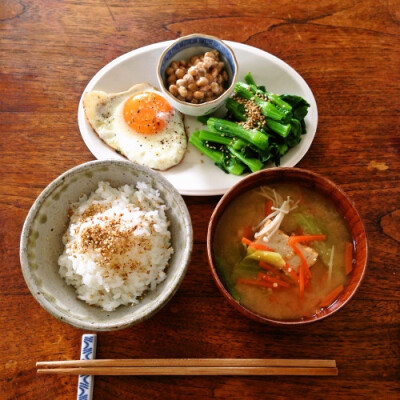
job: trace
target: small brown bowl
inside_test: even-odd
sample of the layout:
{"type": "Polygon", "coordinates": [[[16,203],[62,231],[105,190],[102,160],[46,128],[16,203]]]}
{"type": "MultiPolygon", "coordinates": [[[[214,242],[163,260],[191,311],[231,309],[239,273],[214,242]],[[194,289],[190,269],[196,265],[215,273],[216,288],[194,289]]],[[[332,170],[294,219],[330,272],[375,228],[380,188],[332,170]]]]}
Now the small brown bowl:
{"type": "Polygon", "coordinates": [[[219,289],[232,306],[246,316],[259,322],[277,325],[294,325],[310,323],[326,318],[340,309],[350,300],[357,290],[363,278],[366,268],[368,256],[367,237],[363,223],[358,212],[349,197],[336,185],[331,181],[318,174],[300,168],[272,168],[251,174],[230,189],[221,199],[217,205],[211,217],[208,228],[207,243],[208,260],[212,275],[219,289]],[[296,320],[280,320],[269,318],[248,309],[235,300],[223,285],[217,273],[213,255],[213,246],[215,231],[219,220],[232,200],[246,191],[262,185],[291,182],[315,191],[331,199],[340,213],[344,216],[351,234],[355,248],[353,268],[349,282],[335,302],[316,315],[296,320]]]}

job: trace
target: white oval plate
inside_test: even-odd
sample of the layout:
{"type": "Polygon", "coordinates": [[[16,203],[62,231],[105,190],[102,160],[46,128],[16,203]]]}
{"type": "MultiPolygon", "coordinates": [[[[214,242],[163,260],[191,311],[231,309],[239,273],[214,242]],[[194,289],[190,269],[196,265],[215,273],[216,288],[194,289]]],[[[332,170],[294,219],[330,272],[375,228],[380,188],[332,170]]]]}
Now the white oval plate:
{"type": "MultiPolygon", "coordinates": [[[[254,47],[234,42],[226,41],[235,53],[239,66],[238,81],[242,80],[247,72],[251,72],[257,84],[266,86],[267,90],[278,94],[287,93],[302,96],[311,104],[305,120],[308,134],[303,135],[301,142],[281,158],[281,167],[293,167],[301,160],[308,150],[313,140],[317,128],[318,116],[317,106],[312,91],[302,77],[290,66],[275,56],[254,47]]],[[[147,82],[158,88],[156,69],[157,63],[161,52],[173,41],[166,41],[157,43],[134,50],[117,58],[105,66],[91,79],[84,92],[95,90],[102,90],[106,92],[118,92],[126,90],[136,83],[147,82]]],[[[182,162],[178,165],[166,171],[160,172],[165,178],[169,180],[182,195],[222,195],[242,178],[224,173],[190,144],[182,162]]],[[[81,98],[78,111],[78,124],[83,139],[88,148],[98,160],[112,159],[126,159],[103,142],[92,129],[85,117],[81,98]]],[[[185,125],[189,134],[195,130],[204,127],[195,117],[185,116],[185,125]]],[[[266,167],[273,167],[272,163],[266,167]]]]}

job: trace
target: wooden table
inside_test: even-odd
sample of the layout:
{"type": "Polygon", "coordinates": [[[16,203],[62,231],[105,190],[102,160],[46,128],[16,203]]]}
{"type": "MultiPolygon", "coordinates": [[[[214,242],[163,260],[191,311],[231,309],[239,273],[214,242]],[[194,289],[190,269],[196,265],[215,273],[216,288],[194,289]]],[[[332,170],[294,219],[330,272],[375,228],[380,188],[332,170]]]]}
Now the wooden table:
{"type": "Polygon", "coordinates": [[[67,169],[94,158],[81,139],[77,124],[77,105],[84,87],[99,69],[116,57],[135,48],[195,32],[201,32],[254,46],[276,55],[294,67],[307,81],[315,95],[319,111],[319,127],[312,147],[298,166],[323,174],[336,182],[351,196],[364,220],[369,236],[370,259],[365,279],[352,301],[342,310],[326,320],[302,327],[278,328],[259,324],[240,315],[229,306],[212,281],[207,265],[205,240],[208,220],[220,197],[184,197],[193,220],[194,234],[193,259],[183,284],[171,302],[152,319],[132,328],[98,335],[98,358],[222,357],[331,358],[337,360],[340,376],[334,377],[96,377],[95,399],[298,399],[391,399],[400,398],[399,359],[400,155],[399,27],[400,3],[395,1],[286,2],[193,0],[163,2],[100,0],[75,1],[7,0],[0,5],[0,60],[1,182],[0,235],[1,241],[0,294],[0,399],[75,399],[77,377],[36,376],[35,365],[36,360],[74,359],[78,357],[82,331],[58,321],[41,308],[31,295],[21,274],[19,258],[19,238],[23,222],[33,201],[47,184],[67,169]]]}

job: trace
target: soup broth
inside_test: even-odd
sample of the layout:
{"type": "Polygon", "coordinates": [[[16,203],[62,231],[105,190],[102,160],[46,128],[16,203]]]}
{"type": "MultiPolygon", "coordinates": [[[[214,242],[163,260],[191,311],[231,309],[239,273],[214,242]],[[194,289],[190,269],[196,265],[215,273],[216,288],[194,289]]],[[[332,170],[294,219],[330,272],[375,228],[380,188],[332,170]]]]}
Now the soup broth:
{"type": "MultiPolygon", "coordinates": [[[[268,187],[260,187],[246,192],[233,201],[227,208],[218,222],[214,238],[213,253],[219,276],[224,285],[234,298],[249,310],[270,318],[280,320],[295,320],[316,315],[334,302],[347,283],[350,275],[349,254],[350,247],[350,264],[352,263],[353,251],[352,239],[343,216],[337,211],[331,200],[309,189],[294,184],[275,184],[268,187]],[[266,191],[270,193],[278,193],[283,200],[291,198],[292,209],[284,215],[276,235],[287,243],[289,238],[304,239],[296,245],[304,256],[309,255],[310,265],[303,266],[300,254],[297,261],[287,244],[275,266],[261,260],[255,252],[259,248],[266,251],[262,256],[271,256],[271,252],[277,254],[278,250],[268,247],[270,243],[277,242],[272,235],[268,241],[261,237],[255,238],[254,234],[265,216],[275,210],[271,206],[271,200],[265,196],[266,191]],[[317,235],[317,240],[311,241],[309,235],[317,235]],[[295,267],[290,268],[288,256],[295,267]],[[295,260],[299,265],[297,270],[295,260]]],[[[278,216],[273,216],[269,222],[278,216]]]]}

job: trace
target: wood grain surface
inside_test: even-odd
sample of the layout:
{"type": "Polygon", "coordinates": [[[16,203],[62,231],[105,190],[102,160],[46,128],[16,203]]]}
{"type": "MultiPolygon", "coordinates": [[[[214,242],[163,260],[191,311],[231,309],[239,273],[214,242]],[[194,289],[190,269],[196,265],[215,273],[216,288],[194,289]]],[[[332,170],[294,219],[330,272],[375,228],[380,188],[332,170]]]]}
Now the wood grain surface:
{"type": "Polygon", "coordinates": [[[261,324],[246,318],[230,307],[213,282],[207,265],[206,244],[207,224],[219,197],[185,197],[194,225],[194,250],[191,264],[184,282],[171,302],[153,318],[129,329],[98,335],[97,358],[312,358],[336,359],[340,376],[333,377],[95,377],[94,399],[400,399],[399,349],[400,293],[399,288],[400,266],[400,54],[400,3],[394,0],[338,1],[208,1],[29,0],[2,0],[0,4],[0,188],[0,257],[0,399],[76,399],[77,378],[36,374],[35,361],[76,359],[79,355],[82,332],[52,318],[31,296],[22,276],[19,260],[19,238],[23,222],[32,203],[49,182],[73,166],[94,159],[82,140],[77,125],[77,107],[81,93],[92,76],[104,65],[123,53],[142,46],[196,32],[200,32],[258,47],[279,57],[295,68],[309,84],[316,98],[319,114],[318,130],[311,148],[298,166],[327,176],[350,195],[362,216],[368,233],[370,257],[365,279],[354,298],[341,310],[330,318],[307,326],[280,328],[261,324]]]}

